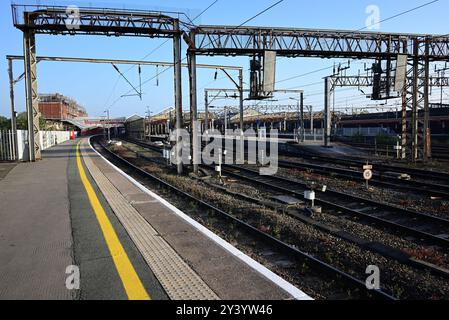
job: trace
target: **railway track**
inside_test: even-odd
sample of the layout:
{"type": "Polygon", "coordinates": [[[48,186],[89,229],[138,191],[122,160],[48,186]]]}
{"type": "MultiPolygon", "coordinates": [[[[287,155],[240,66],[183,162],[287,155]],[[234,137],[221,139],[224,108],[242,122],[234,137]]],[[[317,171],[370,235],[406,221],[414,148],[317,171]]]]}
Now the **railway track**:
{"type": "MultiPolygon", "coordinates": [[[[375,153],[381,155],[389,157],[395,156],[396,152],[393,145],[382,145],[376,146],[372,144],[366,143],[360,143],[342,142],[345,144],[357,148],[357,149],[371,153],[375,153]]],[[[447,146],[437,144],[432,146],[432,155],[433,159],[446,161],[449,160],[449,147],[447,146]]]]}
{"type": "MultiPolygon", "coordinates": [[[[449,186],[449,173],[445,172],[430,170],[423,170],[423,169],[394,165],[385,164],[377,160],[369,162],[374,166],[376,171],[384,174],[388,172],[409,174],[412,178],[419,178],[427,181],[432,180],[434,184],[438,184],[446,186],[449,186]]],[[[347,157],[343,157],[339,158],[335,157],[301,153],[295,154],[282,154],[286,156],[296,156],[305,159],[324,164],[336,164],[348,167],[361,167],[366,164],[366,160],[347,157]]]]}
{"type": "MultiPolygon", "coordinates": [[[[405,209],[344,193],[332,190],[327,190],[327,192],[319,194],[318,203],[328,208],[359,218],[400,231],[410,236],[415,237],[417,241],[423,240],[430,244],[440,246],[445,248],[449,247],[449,220],[428,214],[405,209]]],[[[289,194],[302,199],[304,195],[304,191],[309,190],[306,184],[296,180],[275,176],[260,176],[258,171],[236,166],[227,165],[223,167],[223,172],[233,176],[262,186],[269,189],[274,189],[284,193],[289,194]]],[[[159,147],[148,145],[147,143],[133,140],[126,140],[137,145],[160,153],[162,151],[159,147]]]]}
{"type": "MultiPolygon", "coordinates": [[[[287,211],[287,214],[300,221],[326,233],[340,238],[348,242],[355,244],[361,248],[383,256],[387,258],[392,259],[409,266],[430,272],[432,274],[446,278],[449,278],[449,270],[442,268],[430,263],[417,259],[402,251],[386,245],[376,242],[368,242],[354,235],[348,233],[342,230],[338,230],[332,227],[327,227],[322,224],[317,222],[312,219],[301,214],[287,211]]],[[[243,200],[266,206],[266,202],[246,196],[242,194],[234,194],[232,195],[243,200]]],[[[143,142],[136,141],[134,142],[129,142],[148,150],[159,152],[157,147],[148,145],[143,142]]],[[[141,158],[157,164],[162,164],[162,163],[153,158],[140,155],[141,158]]],[[[214,170],[213,166],[208,169],[214,170]]],[[[272,193],[276,196],[276,191],[272,193]]],[[[275,210],[279,210],[276,206],[275,210]]],[[[235,174],[234,177],[238,177],[235,174]]]]}
{"type": "MultiPolygon", "coordinates": [[[[184,199],[189,203],[195,203],[197,206],[212,212],[219,217],[232,223],[253,237],[255,241],[261,241],[273,249],[297,260],[302,261],[314,269],[324,273],[333,279],[341,281],[347,286],[355,290],[365,297],[369,298],[387,300],[395,300],[395,298],[381,290],[368,290],[364,282],[345,272],[318,259],[266,233],[207,202],[203,201],[137,166],[124,158],[114,153],[103,145],[97,142],[100,147],[103,154],[106,154],[109,159],[113,159],[115,163],[120,163],[121,167],[125,167],[127,172],[132,171],[133,175],[138,176],[142,178],[151,180],[164,188],[166,188],[184,199]]],[[[144,143],[135,144],[159,152],[158,148],[144,143]]]]}
{"type": "MultiPolygon", "coordinates": [[[[389,176],[381,172],[379,173],[374,173],[373,178],[370,183],[377,186],[401,190],[402,191],[410,191],[428,195],[430,197],[439,197],[449,199],[449,185],[436,184],[412,180],[403,180],[389,176]]],[[[303,162],[278,160],[279,166],[283,168],[314,172],[319,174],[331,176],[360,181],[365,181],[362,175],[362,172],[357,170],[340,168],[333,166],[312,164],[303,162]]]]}
{"type": "Polygon", "coordinates": [[[448,161],[449,161],[449,147],[447,146],[444,147],[436,146],[432,148],[432,153],[433,157],[439,160],[448,161]]]}
{"type": "MultiPolygon", "coordinates": [[[[439,184],[413,180],[399,180],[401,179],[391,177],[385,173],[388,168],[393,170],[393,167],[388,167],[378,173],[374,172],[374,177],[370,182],[381,187],[398,189],[426,194],[431,197],[441,197],[447,199],[449,198],[449,184],[439,184]]],[[[280,167],[291,169],[309,170],[320,174],[337,176],[349,179],[363,180],[362,172],[351,169],[338,168],[338,167],[321,164],[321,165],[302,162],[279,160],[278,162],[280,167]]],[[[123,139],[126,141],[133,143],[142,147],[150,149],[157,152],[161,152],[161,147],[153,146],[141,141],[130,139],[123,139]]],[[[434,172],[426,172],[426,173],[419,171],[424,176],[433,176],[434,172]]],[[[383,169],[375,165],[375,171],[383,169]]],[[[366,164],[363,162],[358,162],[358,164],[366,164]]],[[[396,171],[402,171],[402,167],[401,170],[396,171]]]]}
{"type": "Polygon", "coordinates": [[[163,148],[160,146],[153,145],[149,143],[138,140],[133,139],[129,138],[120,138],[120,140],[134,144],[147,149],[157,152],[161,154],[163,153],[163,148]]]}
{"type": "MultiPolygon", "coordinates": [[[[340,213],[346,214],[398,230],[416,238],[418,240],[424,240],[430,244],[445,247],[449,247],[449,220],[413,211],[407,210],[381,203],[332,190],[327,190],[326,193],[319,193],[317,203],[327,208],[331,208],[340,213]],[[441,235],[446,234],[447,238],[441,235]]],[[[308,190],[308,186],[301,182],[294,180],[276,176],[260,176],[258,171],[253,170],[237,166],[232,166],[226,165],[223,170],[224,173],[270,189],[274,189],[286,194],[292,195],[302,200],[305,191],[308,190]]]]}
{"type": "MultiPolygon", "coordinates": [[[[449,173],[408,167],[384,164],[378,161],[372,161],[372,164],[375,168],[376,173],[375,176],[384,183],[388,182],[399,185],[398,179],[388,179],[388,173],[404,173],[412,176],[412,181],[401,181],[400,185],[411,191],[419,191],[446,197],[449,193],[449,173]],[[432,183],[413,180],[419,178],[427,181],[432,179],[432,183]]],[[[347,158],[340,158],[301,153],[293,155],[312,161],[321,163],[321,165],[337,164],[348,168],[339,170],[336,168],[332,170],[337,173],[342,173],[355,176],[354,170],[351,170],[352,167],[361,167],[366,164],[366,160],[347,158]]],[[[163,153],[161,147],[155,146],[142,141],[127,138],[123,140],[140,145],[138,146],[149,148],[154,151],[163,153]]],[[[279,161],[281,165],[287,167],[292,165],[287,161],[279,161]]],[[[292,154],[283,153],[282,155],[291,157],[292,154]]],[[[327,169],[323,169],[325,172],[327,169]]]]}

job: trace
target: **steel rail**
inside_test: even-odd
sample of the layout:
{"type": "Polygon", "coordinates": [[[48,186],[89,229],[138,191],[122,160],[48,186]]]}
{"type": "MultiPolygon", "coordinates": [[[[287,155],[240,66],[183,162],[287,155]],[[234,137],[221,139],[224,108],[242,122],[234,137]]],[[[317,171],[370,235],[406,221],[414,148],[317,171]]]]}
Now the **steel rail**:
{"type": "MultiPolygon", "coordinates": [[[[329,207],[353,216],[361,218],[399,230],[415,237],[421,240],[425,240],[433,244],[445,247],[449,247],[449,240],[434,234],[401,224],[402,221],[409,222],[415,222],[418,218],[435,224],[433,227],[441,228],[443,224],[449,232],[449,220],[444,219],[429,215],[403,209],[384,204],[331,190],[327,190],[327,195],[323,194],[316,201],[316,203],[329,207]],[[375,215],[379,213],[384,216],[393,215],[400,215],[392,221],[375,215]],[[354,204],[358,205],[358,209],[349,207],[354,204]],[[366,209],[375,213],[372,214],[365,213],[366,209]],[[347,204],[340,204],[343,200],[347,204]]],[[[269,189],[275,189],[287,194],[291,194],[295,196],[303,197],[304,191],[309,190],[309,186],[304,183],[290,179],[274,176],[260,176],[258,171],[248,169],[237,166],[225,165],[222,171],[226,174],[263,186],[269,189]]],[[[429,226],[422,226],[427,228],[429,226]]]]}
{"type": "MultiPolygon", "coordinates": [[[[383,164],[376,161],[371,161],[371,163],[378,171],[385,172],[407,173],[415,177],[418,177],[424,179],[434,179],[440,181],[445,181],[449,184],[449,173],[437,171],[433,171],[407,167],[401,166],[383,164]]],[[[362,166],[366,164],[366,160],[360,158],[356,159],[352,157],[348,157],[340,158],[320,155],[310,154],[312,153],[307,154],[303,152],[291,153],[283,153],[283,155],[293,156],[297,156],[306,159],[322,161],[328,163],[336,164],[340,164],[345,166],[352,165],[362,166]]]]}
{"type": "MultiPolygon", "coordinates": [[[[386,204],[377,202],[373,200],[363,198],[332,190],[328,190],[327,192],[339,197],[346,197],[350,198],[355,201],[374,206],[376,206],[391,210],[398,212],[407,216],[412,216],[426,220],[435,223],[443,224],[449,228],[449,220],[435,216],[430,214],[422,213],[393,206],[386,204]]],[[[144,142],[139,141],[132,139],[121,139],[133,143],[142,147],[150,149],[156,152],[162,153],[162,149],[159,147],[150,145],[144,142]]],[[[307,187],[306,183],[301,183],[301,182],[276,176],[263,176],[266,178],[270,178],[285,181],[283,182],[299,185],[303,187],[307,187]]],[[[238,166],[233,166],[227,165],[227,167],[237,168],[243,170],[250,171],[255,173],[259,173],[258,172],[248,169],[243,168],[238,166]]],[[[279,163],[282,167],[282,163],[289,163],[285,161],[279,161],[279,163]]]]}
{"type": "MultiPolygon", "coordinates": [[[[413,180],[402,180],[395,178],[389,177],[383,174],[375,173],[374,178],[370,180],[370,184],[389,188],[398,189],[422,193],[426,194],[432,197],[442,197],[448,199],[449,197],[449,186],[429,183],[413,180]]],[[[353,180],[361,180],[365,181],[362,176],[362,172],[360,171],[329,166],[298,162],[294,161],[289,161],[279,160],[278,162],[280,167],[291,169],[296,169],[309,170],[321,174],[346,178],[353,180]]]]}
{"type": "MultiPolygon", "coordinates": [[[[449,270],[437,266],[433,264],[415,258],[397,249],[374,242],[368,242],[341,231],[336,231],[332,228],[328,228],[319,223],[316,222],[309,218],[292,213],[287,212],[288,215],[321,231],[340,238],[356,245],[362,249],[371,251],[387,258],[395,260],[402,264],[410,266],[418,269],[427,271],[439,277],[449,278],[449,270]]],[[[156,146],[152,146],[140,141],[134,140],[121,139],[146,149],[159,153],[161,151],[156,146]]],[[[236,196],[244,200],[259,204],[266,205],[264,202],[257,199],[238,194],[236,196]]],[[[156,160],[139,154],[140,158],[159,164],[161,164],[156,160]]]]}

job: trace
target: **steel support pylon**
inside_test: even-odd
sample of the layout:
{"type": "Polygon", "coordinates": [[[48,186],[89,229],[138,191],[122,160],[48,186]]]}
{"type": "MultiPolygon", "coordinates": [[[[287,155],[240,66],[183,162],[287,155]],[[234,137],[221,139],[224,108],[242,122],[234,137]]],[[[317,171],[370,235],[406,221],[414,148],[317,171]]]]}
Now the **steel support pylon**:
{"type": "Polygon", "coordinates": [[[423,137],[423,155],[424,161],[428,161],[432,156],[431,148],[430,121],[430,111],[429,98],[430,92],[429,88],[430,84],[429,78],[430,74],[430,62],[429,55],[430,45],[429,40],[426,40],[425,45],[424,68],[424,76],[422,81],[424,95],[423,105],[424,109],[423,124],[423,133],[422,131],[423,137]]]}
{"type": "Polygon", "coordinates": [[[409,142],[408,130],[409,124],[410,122],[408,118],[408,91],[407,93],[408,88],[406,82],[406,80],[404,80],[404,88],[401,94],[402,98],[402,106],[401,127],[401,159],[404,160],[407,158],[408,148],[408,140],[409,142]]]}
{"type": "Polygon", "coordinates": [[[325,77],[324,82],[325,80],[324,105],[324,144],[325,148],[330,146],[331,131],[331,116],[330,103],[331,89],[332,85],[330,77],[325,77]]]}
{"type": "Polygon", "coordinates": [[[431,156],[431,147],[430,128],[429,123],[430,119],[429,96],[429,71],[430,67],[429,54],[429,41],[424,42],[424,57],[419,57],[420,47],[420,43],[415,40],[414,47],[414,55],[409,64],[410,68],[408,74],[413,79],[410,84],[407,80],[406,89],[407,97],[405,100],[407,108],[411,113],[411,121],[407,133],[408,146],[403,140],[403,147],[409,155],[411,161],[415,162],[420,160],[427,161],[431,156]]]}
{"type": "MultiPolygon", "coordinates": [[[[200,155],[200,148],[201,144],[200,137],[201,128],[199,128],[198,116],[197,99],[197,69],[196,56],[195,52],[190,50],[188,53],[188,61],[190,93],[190,102],[191,124],[191,138],[192,146],[191,150],[193,163],[193,170],[196,175],[199,171],[200,155]]],[[[206,105],[206,120],[208,110],[206,105]]],[[[194,46],[194,37],[192,37],[193,41],[194,46]]],[[[206,124],[207,127],[207,121],[206,124]]]]}
{"type": "Polygon", "coordinates": [[[11,132],[12,130],[14,149],[13,147],[14,155],[14,160],[17,161],[19,160],[18,149],[17,123],[15,107],[14,88],[13,64],[13,63],[12,59],[8,59],[8,73],[9,77],[10,97],[11,121],[11,132]]]}
{"type": "MultiPolygon", "coordinates": [[[[24,32],[24,58],[25,81],[26,101],[26,105],[28,121],[29,156],[29,161],[41,160],[41,153],[39,133],[40,130],[39,125],[39,100],[37,82],[37,61],[36,57],[35,34],[32,30],[28,30],[24,32]]],[[[28,19],[27,15],[24,19],[28,19]]]]}
{"type": "Polygon", "coordinates": [[[181,132],[183,124],[182,97],[182,84],[181,47],[181,32],[179,28],[179,21],[175,20],[174,23],[174,27],[178,32],[173,38],[174,62],[174,96],[175,100],[176,122],[176,152],[177,156],[176,158],[178,162],[177,165],[177,170],[179,175],[183,174],[183,169],[182,154],[183,144],[181,132]]]}
{"type": "Polygon", "coordinates": [[[407,74],[411,81],[406,81],[403,93],[403,101],[402,124],[402,158],[412,160],[410,161],[415,161],[416,157],[417,133],[416,129],[417,127],[416,121],[417,115],[415,112],[418,100],[417,90],[418,80],[415,76],[418,69],[416,59],[414,58],[408,60],[407,67],[408,67],[407,74]]]}
{"type": "MultiPolygon", "coordinates": [[[[244,87],[243,70],[239,70],[239,102],[240,120],[239,118],[241,132],[244,133],[244,87]]],[[[242,134],[242,138],[243,136],[243,134],[242,134]]]]}

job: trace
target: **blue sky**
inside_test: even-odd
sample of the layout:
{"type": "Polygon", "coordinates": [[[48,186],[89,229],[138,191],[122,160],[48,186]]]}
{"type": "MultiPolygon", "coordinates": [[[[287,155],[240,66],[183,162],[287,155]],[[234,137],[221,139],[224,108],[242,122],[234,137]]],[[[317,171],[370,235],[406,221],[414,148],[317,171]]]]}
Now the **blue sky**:
{"type": "MultiPolygon", "coordinates": [[[[39,86],[39,93],[49,93],[58,92],[76,99],[87,108],[88,113],[93,116],[101,116],[106,108],[110,108],[112,116],[128,116],[136,113],[144,115],[148,105],[154,113],[173,104],[173,72],[170,70],[159,76],[159,86],[156,86],[156,80],[150,81],[144,88],[143,102],[136,97],[119,99],[121,95],[129,91],[129,86],[110,65],[77,64],[56,62],[42,62],[38,64],[39,86]]],[[[364,12],[368,6],[374,4],[380,8],[381,20],[427,2],[426,0],[399,0],[395,1],[379,0],[375,1],[355,0],[336,1],[324,0],[306,1],[286,0],[278,6],[252,21],[248,25],[311,28],[346,29],[353,30],[363,28],[368,15],[364,12]]],[[[71,37],[37,35],[37,55],[122,59],[141,59],[161,44],[164,40],[141,38],[115,38],[84,36],[71,37]]],[[[446,21],[449,8],[449,0],[441,0],[434,4],[382,24],[379,31],[445,34],[449,33],[446,21]]],[[[0,115],[9,116],[9,91],[6,58],[7,54],[22,54],[22,33],[13,27],[9,0],[2,0],[0,6],[0,115]]],[[[45,3],[65,5],[73,4],[87,6],[185,11],[193,17],[211,4],[213,0],[199,0],[183,1],[179,0],[147,1],[140,0],[118,1],[28,1],[24,3],[45,3]]],[[[275,0],[244,1],[240,0],[220,0],[196,22],[202,24],[238,25],[275,2],[275,0]]],[[[300,59],[278,59],[277,81],[333,65],[334,61],[329,60],[298,58],[300,59]]],[[[330,70],[281,83],[277,88],[305,88],[306,103],[315,105],[317,111],[322,107],[322,84],[310,85],[319,82],[330,70]]],[[[214,70],[198,70],[198,87],[232,87],[231,83],[221,75],[214,81],[214,70]]],[[[337,93],[336,100],[337,107],[354,106],[367,102],[359,93],[350,90],[337,93]]],[[[198,63],[220,64],[242,66],[247,70],[249,66],[248,58],[199,57],[198,63]]],[[[147,60],[156,61],[172,61],[172,48],[169,42],[153,53],[147,60]]],[[[16,85],[16,105],[18,111],[25,111],[23,82],[16,85]]],[[[187,71],[183,69],[183,108],[189,109],[187,71]]],[[[143,67],[143,81],[152,77],[157,73],[155,67],[143,67]]],[[[125,73],[131,82],[138,84],[137,68],[125,73]]],[[[16,77],[23,72],[23,64],[15,61],[14,67],[16,77]]],[[[354,75],[364,65],[360,62],[351,64],[354,75]]],[[[201,109],[203,105],[203,93],[200,89],[198,99],[201,109]]],[[[130,66],[119,66],[125,72],[130,66]]],[[[283,97],[278,99],[280,104],[287,97],[283,97]]],[[[183,46],[183,58],[186,53],[183,46]]],[[[249,81],[246,74],[245,82],[249,81]]]]}

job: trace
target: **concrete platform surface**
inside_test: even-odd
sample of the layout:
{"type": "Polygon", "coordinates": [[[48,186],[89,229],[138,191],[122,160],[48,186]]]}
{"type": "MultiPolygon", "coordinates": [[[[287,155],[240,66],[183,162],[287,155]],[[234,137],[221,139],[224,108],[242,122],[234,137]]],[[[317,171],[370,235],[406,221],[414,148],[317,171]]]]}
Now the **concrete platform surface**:
{"type": "Polygon", "coordinates": [[[299,144],[291,145],[289,146],[290,150],[298,152],[303,152],[307,154],[315,155],[319,156],[338,157],[348,157],[355,156],[360,157],[367,156],[367,153],[355,148],[349,146],[336,143],[332,143],[328,149],[321,144],[317,145],[299,144]]]}
{"type": "Polygon", "coordinates": [[[6,175],[18,164],[14,163],[1,163],[0,161],[0,180],[6,177],[6,175]]]}
{"type": "MultiPolygon", "coordinates": [[[[113,262],[111,253],[107,247],[82,184],[76,164],[75,142],[68,142],[43,152],[43,160],[35,163],[21,163],[14,167],[0,182],[0,299],[5,300],[23,299],[27,300],[106,299],[128,299],[113,262]],[[71,275],[76,275],[71,266],[77,267],[80,272],[79,290],[75,287],[66,285],[66,281],[72,284],[71,275]]],[[[169,299],[155,278],[125,231],[112,212],[94,184],[93,184],[104,208],[123,246],[142,281],[155,299],[169,299]]]]}
{"type": "Polygon", "coordinates": [[[83,149],[83,155],[92,159],[94,164],[126,199],[132,206],[151,226],[157,232],[158,236],[164,239],[193,270],[217,295],[220,299],[231,300],[271,300],[292,299],[293,297],[271,280],[267,278],[250,266],[196,229],[163,203],[156,197],[144,192],[89,148],[86,142],[83,149]]]}
{"type": "Polygon", "coordinates": [[[69,145],[64,145],[44,153],[45,160],[35,163],[25,163],[15,166],[0,182],[0,299],[70,299],[74,298],[73,292],[67,290],[65,286],[66,276],[65,272],[67,267],[73,264],[71,227],[69,210],[67,169],[68,161],[68,149],[73,147],[69,145]]]}

